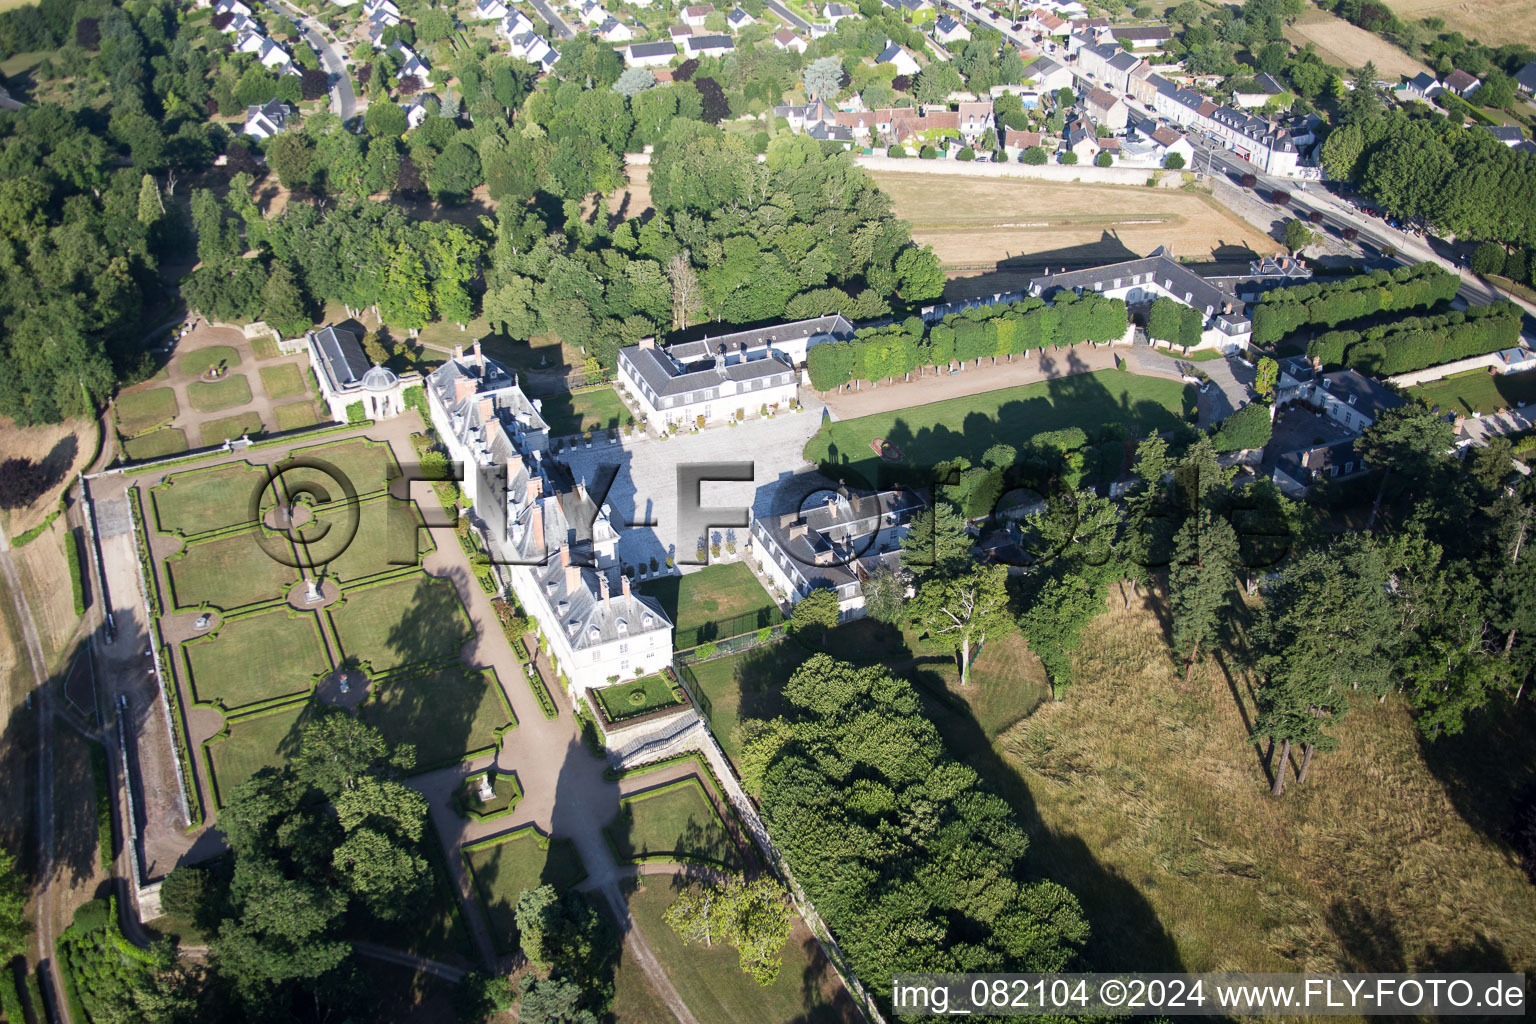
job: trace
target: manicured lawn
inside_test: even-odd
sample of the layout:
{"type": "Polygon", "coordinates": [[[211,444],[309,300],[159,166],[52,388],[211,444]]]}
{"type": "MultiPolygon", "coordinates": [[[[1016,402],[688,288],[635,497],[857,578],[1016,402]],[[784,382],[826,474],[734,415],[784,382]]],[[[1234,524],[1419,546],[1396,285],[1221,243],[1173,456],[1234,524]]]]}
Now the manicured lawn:
{"type": "Polygon", "coordinates": [[[295,430],[317,424],[320,420],[313,402],[307,399],[275,407],[274,413],[279,431],[295,430]]]}
{"type": "Polygon", "coordinates": [[[710,566],[684,576],[669,576],[643,584],[641,588],[644,593],[657,599],[675,626],[674,644],[676,649],[683,650],[711,640],[753,631],[783,620],[778,607],[744,562],[730,562],[710,566]]]}
{"type": "Polygon", "coordinates": [[[499,951],[508,952],[517,948],[517,930],[513,914],[521,891],[547,884],[562,890],[572,887],[587,876],[574,843],[566,839],[548,840],[533,825],[527,825],[508,834],[506,838],[494,844],[465,851],[463,855],[473,879],[476,892],[488,918],[493,942],[499,951]]]}
{"type": "Polygon", "coordinates": [[[267,333],[251,339],[253,354],[257,360],[265,360],[278,358],[281,354],[273,337],[267,333]]]}
{"type": "MultiPolygon", "coordinates": [[[[342,476],[349,480],[360,496],[384,490],[391,472],[398,474],[397,465],[387,444],[359,439],[335,444],[327,444],[293,450],[289,456],[298,459],[312,459],[328,463],[342,476]]],[[[282,474],[283,485],[293,494],[311,483],[328,493],[327,501],[337,501],[345,497],[337,480],[321,470],[298,468],[282,474]]],[[[312,501],[320,503],[320,494],[311,494],[312,501]]]]}
{"type": "Polygon", "coordinates": [[[309,690],[320,676],[331,669],[314,615],[283,608],[223,623],[215,636],[184,643],[183,649],[196,701],[216,703],[224,710],[234,710],[252,704],[309,690]]]}
{"type": "Polygon", "coordinates": [[[211,368],[232,368],[240,363],[239,352],[232,346],[211,346],[182,354],[177,363],[177,372],[188,377],[199,377],[211,368]]]}
{"type": "Polygon", "coordinates": [[[290,363],[260,368],[259,372],[266,394],[270,399],[277,400],[297,395],[304,394],[306,387],[298,365],[290,363]]]}
{"type": "Polygon", "coordinates": [[[705,792],[703,783],[695,776],[679,782],[622,798],[618,817],[604,831],[619,863],[631,864],[653,859],[711,863],[734,867],[740,863],[740,853],[705,792]]]}
{"type": "Polygon", "coordinates": [[[242,374],[236,374],[213,382],[197,381],[187,385],[188,397],[194,409],[203,412],[211,412],[235,407],[249,403],[252,396],[247,378],[242,374]]]}
{"type": "Polygon", "coordinates": [[[427,674],[373,682],[369,700],[360,711],[363,720],[379,729],[391,745],[413,744],[416,749],[416,768],[423,770],[459,760],[466,755],[496,745],[499,733],[516,724],[492,671],[471,670],[455,664],[427,674]]]}
{"type": "Polygon", "coordinates": [[[202,446],[213,446],[222,444],[226,440],[236,439],[249,434],[260,434],[264,427],[260,415],[254,411],[248,411],[205,423],[200,429],[202,446]]]}
{"type": "Polygon", "coordinates": [[[253,492],[263,486],[266,478],[263,470],[241,461],[214,468],[173,474],[166,484],[156,486],[150,490],[156,524],[160,532],[179,533],[190,536],[252,521],[250,506],[253,492]]]}
{"type": "Polygon", "coordinates": [[[129,458],[135,460],[145,460],[178,453],[188,450],[184,431],[179,428],[163,427],[149,433],[123,441],[123,448],[129,458]]]}
{"type": "Polygon", "coordinates": [[[403,666],[433,664],[456,656],[469,635],[468,620],[451,582],[414,575],[401,581],[355,590],[327,610],[344,656],[356,656],[366,663],[374,676],[403,666]]]}
{"type": "Polygon", "coordinates": [[[1431,405],[1438,405],[1443,412],[1466,415],[1491,413],[1500,409],[1517,407],[1521,404],[1536,401],[1536,372],[1525,372],[1496,376],[1483,370],[1474,370],[1408,389],[1410,393],[1422,397],[1431,405]]]}
{"type": "MultiPolygon", "coordinates": [[[[305,558],[345,583],[420,564],[420,551],[430,551],[434,545],[427,533],[416,529],[422,520],[413,503],[399,502],[387,496],[356,505],[358,518],[356,529],[348,541],[350,513],[347,506],[320,512],[317,521],[329,527],[327,533],[309,546],[305,558]]],[[[306,537],[316,534],[317,528],[308,523],[301,533],[306,537]]]]}
{"type": "Polygon", "coordinates": [[[670,682],[660,674],[652,674],[633,681],[601,688],[591,691],[610,723],[665,708],[676,706],[684,702],[673,692],[670,682]]]}
{"type": "MultiPolygon", "coordinates": [[[[246,530],[229,535],[188,544],[176,555],[166,559],[174,606],[179,609],[193,609],[205,603],[227,612],[255,603],[281,598],[285,587],[299,579],[295,569],[272,558],[258,541],[255,530],[246,530]]],[[[265,543],[280,550],[288,544],[282,537],[270,537],[265,543]]]]}
{"type": "Polygon", "coordinates": [[[562,393],[544,397],[541,414],[549,425],[550,436],[555,437],[580,434],[587,430],[607,429],[621,426],[629,412],[611,386],[578,394],[562,393]]]}
{"type": "Polygon", "coordinates": [[[687,881],[677,876],[647,875],[638,879],[643,887],[627,896],[629,910],[679,996],[699,1021],[752,1021],[764,1024],[799,1024],[809,1021],[825,1024],[862,1020],[827,963],[816,940],[798,919],[783,949],[781,968],[773,984],[763,987],[741,970],[737,950],[721,942],[709,947],[701,943],[685,944],[662,917],[687,881]]]}
{"type": "Polygon", "coordinates": [[[174,390],[168,386],[139,391],[127,392],[119,396],[115,404],[118,430],[123,437],[130,438],[145,433],[174,419],[179,410],[174,390]]]}
{"type": "Polygon", "coordinates": [[[299,725],[314,706],[305,701],[270,713],[260,713],[245,719],[237,719],[229,724],[227,736],[211,741],[206,747],[219,807],[224,807],[235,788],[264,767],[278,767],[285,763],[293,745],[297,741],[299,725]]]}
{"type": "MultiPolygon", "coordinates": [[[[855,470],[871,485],[894,475],[926,479],[929,467],[960,455],[979,465],[984,451],[1002,441],[1021,448],[1034,434],[1076,426],[1091,433],[1106,425],[1117,423],[1130,427],[1139,435],[1172,429],[1182,422],[1184,410],[1193,406],[1195,389],[1178,381],[1115,370],[1102,370],[880,414],[824,424],[805,446],[808,461],[855,470]],[[903,451],[905,459],[898,465],[883,462],[869,447],[874,438],[884,438],[903,451]]],[[[965,372],[986,372],[984,367],[965,372]]]]}

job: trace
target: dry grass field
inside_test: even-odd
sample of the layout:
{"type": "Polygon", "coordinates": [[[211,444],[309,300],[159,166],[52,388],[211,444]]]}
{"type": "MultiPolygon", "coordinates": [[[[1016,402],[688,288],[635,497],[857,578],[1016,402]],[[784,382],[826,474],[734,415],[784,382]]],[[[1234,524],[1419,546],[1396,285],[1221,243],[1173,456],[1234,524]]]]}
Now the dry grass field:
{"type": "Polygon", "coordinates": [[[1177,256],[1203,259],[1240,249],[1274,254],[1277,243],[1201,193],[1144,187],[1050,182],[1026,179],[966,178],[906,172],[871,172],[880,187],[892,197],[896,215],[911,223],[915,241],[932,245],[947,269],[989,272],[1000,263],[999,271],[1016,270],[1021,276],[1037,274],[1045,264],[1086,265],[1145,254],[1162,244],[1171,247],[1177,256]],[[1031,256],[1047,257],[1035,264],[1031,256]]]}
{"type": "Polygon", "coordinates": [[[58,507],[59,495],[96,453],[96,423],[90,420],[71,420],[57,424],[45,424],[23,428],[6,418],[0,417],[0,461],[11,458],[23,458],[43,463],[51,486],[28,507],[0,512],[0,524],[9,536],[15,536],[39,524],[58,507]]]}
{"type": "MultiPolygon", "coordinates": [[[[1300,47],[1313,42],[1319,55],[1327,62],[1350,69],[1358,68],[1372,61],[1385,80],[1394,80],[1398,76],[1411,77],[1427,70],[1426,65],[1412,58],[1400,48],[1377,35],[1314,7],[1309,7],[1298,21],[1286,29],[1287,38],[1300,47]]],[[[1402,15],[1404,5],[1415,3],[1420,0],[1389,0],[1388,5],[1402,15]]],[[[1495,35],[1483,39],[1491,45],[1498,45],[1508,38],[1495,35]]],[[[1515,6],[1523,0],[1498,0],[1515,6]]]]}
{"type": "Polygon", "coordinates": [[[1384,0],[1385,5],[1401,19],[1419,19],[1432,16],[1441,17],[1446,22],[1446,31],[1459,31],[1492,47],[1512,42],[1536,45],[1536,7],[1526,0],[1414,0],[1384,0]]]}
{"type": "Polygon", "coordinates": [[[53,522],[49,529],[22,547],[12,549],[12,556],[47,658],[52,662],[62,654],[74,635],[79,619],[74,610],[73,595],[64,544],[76,542],[61,517],[53,522]]]}
{"type": "Polygon", "coordinates": [[[1339,750],[1318,756],[1305,787],[1291,780],[1284,798],[1272,799],[1247,727],[1256,712],[1248,681],[1206,660],[1187,689],[1170,661],[1156,607],[1127,610],[1114,590],[1110,610],[1086,632],[1074,683],[1061,702],[1049,702],[997,739],[1009,790],[1025,789],[1037,816],[1030,863],[1077,892],[1095,929],[1089,954],[1097,969],[1295,971],[1531,970],[1536,964],[1536,892],[1503,843],[1494,838],[1511,797],[1531,781],[1531,757],[1509,755],[1527,745],[1514,734],[1531,726],[1530,707],[1503,713],[1499,729],[1475,728],[1463,736],[1422,744],[1401,700],[1360,699],[1337,732],[1339,750]]]}

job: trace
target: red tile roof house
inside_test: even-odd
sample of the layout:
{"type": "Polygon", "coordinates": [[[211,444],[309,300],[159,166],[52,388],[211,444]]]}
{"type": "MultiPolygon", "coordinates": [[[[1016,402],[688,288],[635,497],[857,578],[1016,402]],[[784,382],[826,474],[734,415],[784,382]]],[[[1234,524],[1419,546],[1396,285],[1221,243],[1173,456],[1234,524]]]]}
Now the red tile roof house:
{"type": "Polygon", "coordinates": [[[1458,69],[1445,78],[1444,83],[1446,87],[1459,96],[1465,98],[1475,92],[1482,84],[1478,78],[1464,71],[1458,69]]]}
{"type": "Polygon", "coordinates": [[[707,16],[714,11],[713,6],[709,4],[684,7],[681,12],[681,17],[684,24],[694,27],[703,27],[707,16]]]}
{"type": "Polygon", "coordinates": [[[1042,145],[1043,136],[1041,132],[1024,131],[1011,128],[1005,128],[1003,134],[1003,143],[1005,152],[1012,158],[1017,158],[1019,154],[1028,149],[1042,145]]]}
{"type": "Polygon", "coordinates": [[[919,146],[931,142],[936,143],[945,137],[957,137],[960,130],[959,114],[952,112],[922,115],[899,116],[892,122],[892,134],[897,144],[909,146],[919,146]],[[947,136],[941,133],[954,133],[947,136]]]}

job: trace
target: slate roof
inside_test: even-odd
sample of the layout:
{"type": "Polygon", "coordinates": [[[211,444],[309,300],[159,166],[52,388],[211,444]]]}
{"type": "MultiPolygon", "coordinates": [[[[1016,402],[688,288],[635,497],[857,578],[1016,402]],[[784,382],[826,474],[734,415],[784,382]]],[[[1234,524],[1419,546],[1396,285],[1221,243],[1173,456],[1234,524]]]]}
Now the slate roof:
{"type": "Polygon", "coordinates": [[[633,44],[628,47],[631,56],[636,58],[660,56],[674,56],[678,52],[676,46],[669,42],[650,42],[633,44]]]}
{"type": "Polygon", "coordinates": [[[1445,86],[1460,94],[1466,92],[1480,84],[1480,80],[1474,76],[1458,68],[1445,78],[1445,86]]]}
{"type": "Polygon", "coordinates": [[[1168,40],[1172,38],[1172,30],[1166,26],[1150,26],[1148,27],[1118,27],[1112,28],[1111,33],[1115,38],[1122,38],[1136,42],[1168,40]]]}
{"type": "Polygon", "coordinates": [[[750,380],[791,371],[791,366],[769,350],[770,343],[809,338],[823,333],[846,339],[854,334],[852,324],[839,313],[811,319],[774,325],[680,343],[663,348],[643,345],[627,346],[620,354],[658,397],[684,394],[712,386],[724,380],[750,380]],[[718,365],[716,356],[724,356],[724,366],[718,365]]]}
{"type": "Polygon", "coordinates": [[[1028,289],[1030,295],[1047,298],[1054,292],[1064,289],[1088,292],[1112,288],[1114,279],[1120,279],[1124,287],[1132,277],[1141,276],[1181,299],[1186,294],[1190,295],[1187,304],[1202,311],[1209,307],[1212,315],[1220,314],[1229,304],[1237,315],[1241,313],[1243,305],[1235,296],[1210,282],[1174,259],[1164,248],[1160,247],[1144,258],[1100,267],[1042,275],[1031,280],[1028,289]]]}
{"type": "Polygon", "coordinates": [[[1094,88],[1085,99],[1088,104],[1107,111],[1119,101],[1117,97],[1102,88],[1094,88]]]}
{"type": "Polygon", "coordinates": [[[1407,84],[1420,93],[1425,93],[1429,90],[1439,85],[1438,80],[1432,75],[1427,72],[1422,72],[1408,80],[1407,84]]]}
{"type": "Polygon", "coordinates": [[[1114,56],[1108,60],[1109,65],[1118,70],[1128,72],[1132,70],[1141,62],[1140,58],[1126,51],[1117,49],[1114,56]]]}
{"type": "Polygon", "coordinates": [[[1348,404],[1357,411],[1368,414],[1373,420],[1383,412],[1405,405],[1405,399],[1389,387],[1366,376],[1353,369],[1344,369],[1321,374],[1321,385],[1331,394],[1348,404]]]}
{"type": "Polygon", "coordinates": [[[729,35],[713,34],[715,35],[693,35],[684,41],[686,47],[692,52],[718,48],[725,49],[734,49],[735,43],[729,35]]]}
{"type": "Polygon", "coordinates": [[[1521,128],[1517,126],[1491,125],[1483,127],[1494,137],[1505,144],[1517,143],[1523,140],[1524,136],[1521,128]]]}
{"type": "Polygon", "coordinates": [[[963,27],[961,23],[949,15],[945,15],[939,19],[935,24],[935,31],[942,33],[951,33],[960,28],[963,27]]]}
{"type": "Polygon", "coordinates": [[[1536,61],[1525,64],[1513,77],[1518,86],[1528,92],[1536,92],[1536,61]]]}
{"type": "Polygon", "coordinates": [[[1052,74],[1063,69],[1063,65],[1047,56],[1041,56],[1027,65],[1024,74],[1025,80],[1047,77],[1052,74]]]}
{"type": "Polygon", "coordinates": [[[919,493],[905,489],[851,496],[838,491],[830,481],[824,490],[815,488],[821,478],[808,473],[796,489],[805,494],[799,508],[785,513],[757,517],[753,532],[771,559],[802,578],[810,588],[844,586],[880,565],[895,568],[899,560],[899,538],[915,514],[926,506],[919,493]]]}
{"type": "Polygon", "coordinates": [[[1287,91],[1283,85],[1273,76],[1267,73],[1261,73],[1254,77],[1258,87],[1257,91],[1269,95],[1278,95],[1287,91]]]}

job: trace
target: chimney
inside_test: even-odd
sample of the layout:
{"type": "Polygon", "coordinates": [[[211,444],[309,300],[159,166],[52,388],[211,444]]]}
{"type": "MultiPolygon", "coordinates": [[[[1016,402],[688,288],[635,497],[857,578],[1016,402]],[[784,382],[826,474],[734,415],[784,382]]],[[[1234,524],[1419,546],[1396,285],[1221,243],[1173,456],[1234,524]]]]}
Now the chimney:
{"type": "Polygon", "coordinates": [[[605,604],[609,601],[611,592],[609,579],[607,573],[599,572],[599,585],[600,597],[605,604]]]}
{"type": "Polygon", "coordinates": [[[473,343],[473,355],[475,363],[483,369],[485,365],[485,360],[482,351],[481,341],[477,338],[473,343]]]}
{"type": "Polygon", "coordinates": [[[494,400],[489,397],[481,398],[479,408],[482,424],[487,424],[496,418],[494,400]]]}
{"type": "Polygon", "coordinates": [[[622,573],[620,575],[620,583],[622,596],[627,599],[631,596],[631,589],[629,575],[622,573]]]}
{"type": "Polygon", "coordinates": [[[530,474],[526,488],[526,500],[530,502],[535,502],[542,496],[542,478],[536,475],[530,474]]]}
{"type": "Polygon", "coordinates": [[[562,562],[565,574],[565,585],[567,592],[573,592],[580,587],[580,567],[569,563],[569,545],[562,547],[562,562]]]}
{"type": "Polygon", "coordinates": [[[454,382],[454,398],[455,404],[463,401],[473,395],[476,389],[475,381],[471,378],[465,377],[457,377],[454,382]]]}
{"type": "Polygon", "coordinates": [[[579,502],[587,502],[587,492],[583,481],[578,481],[575,486],[575,492],[579,502]]]}
{"type": "Polygon", "coordinates": [[[530,530],[533,547],[533,553],[540,554],[544,551],[545,542],[544,523],[542,505],[535,502],[532,511],[530,521],[530,530]]]}
{"type": "Polygon", "coordinates": [[[655,349],[655,339],[653,335],[641,338],[638,342],[638,347],[642,349],[655,349]]]}
{"type": "Polygon", "coordinates": [[[461,345],[455,345],[453,349],[453,358],[456,360],[462,360],[463,356],[463,346],[461,345]]]}

